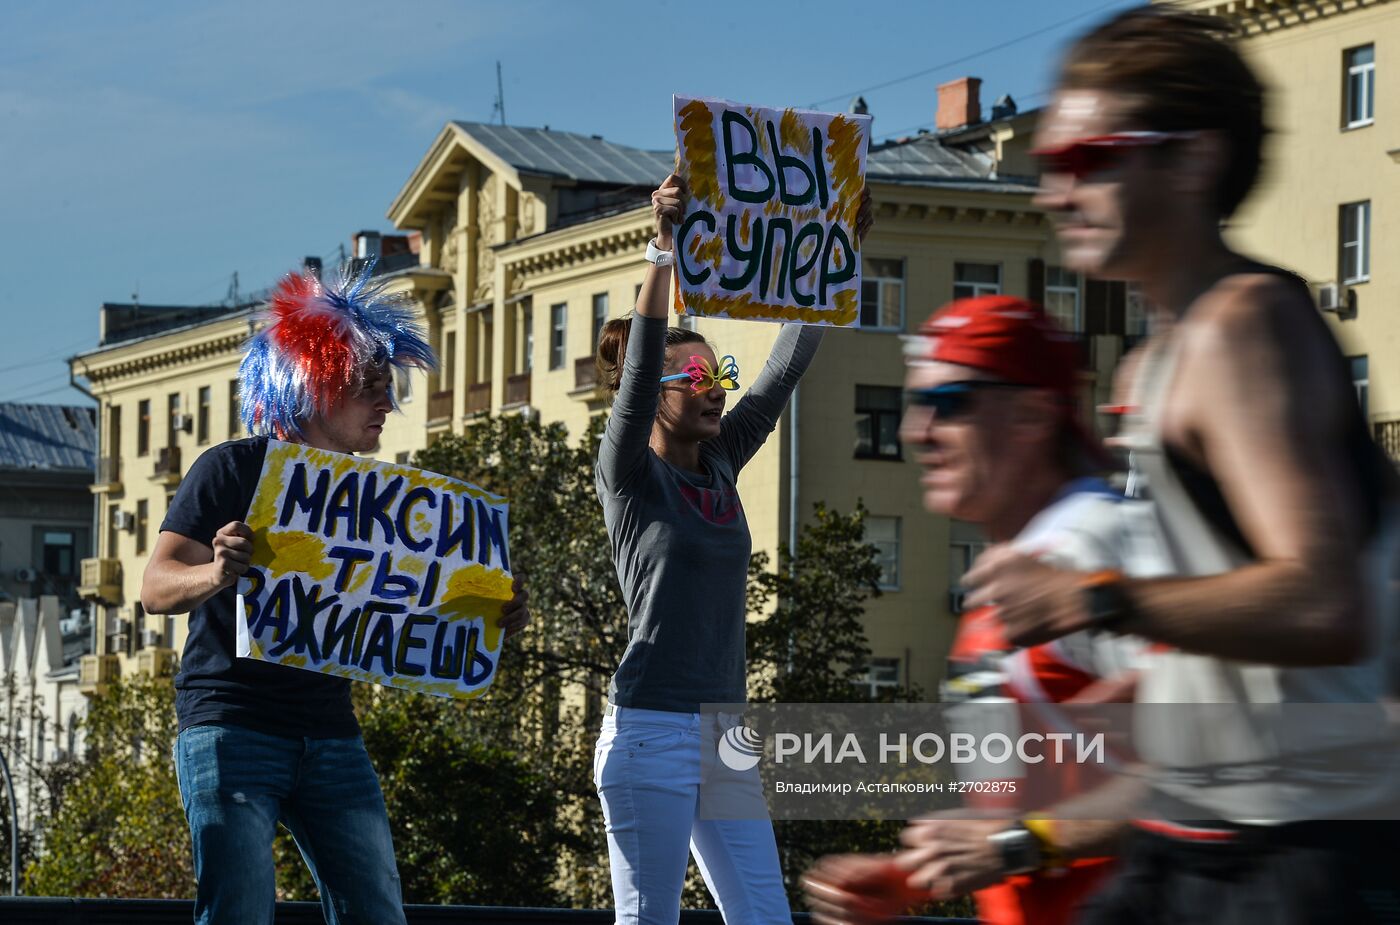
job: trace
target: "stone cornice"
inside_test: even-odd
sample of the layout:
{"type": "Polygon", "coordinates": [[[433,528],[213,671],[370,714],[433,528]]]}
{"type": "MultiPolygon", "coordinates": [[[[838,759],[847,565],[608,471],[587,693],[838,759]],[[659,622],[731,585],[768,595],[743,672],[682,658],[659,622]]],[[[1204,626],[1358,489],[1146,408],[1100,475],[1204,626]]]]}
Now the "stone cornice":
{"type": "Polygon", "coordinates": [[[96,386],[148,372],[168,369],[196,362],[206,358],[239,353],[250,334],[248,326],[246,322],[231,330],[222,324],[219,331],[200,332],[194,338],[188,335],[177,342],[164,345],[142,344],[138,352],[132,352],[123,345],[113,346],[110,357],[104,357],[103,352],[91,353],[73,360],[73,374],[83,377],[96,386]]]}
{"type": "Polygon", "coordinates": [[[536,251],[513,260],[508,251],[500,255],[522,284],[543,274],[569,269],[605,258],[644,250],[653,233],[649,221],[644,225],[572,241],[560,241],[556,247],[536,251]]]}
{"type": "Polygon", "coordinates": [[[904,200],[879,202],[876,209],[876,218],[900,221],[926,221],[949,224],[1004,225],[1031,227],[1039,226],[1046,220],[1043,211],[1030,207],[1019,208],[1006,206],[935,203],[904,200]]]}
{"type": "Polygon", "coordinates": [[[1271,33],[1297,26],[1305,25],[1335,16],[1386,4],[1393,0],[1199,0],[1191,6],[1195,10],[1233,21],[1247,37],[1271,33]]]}

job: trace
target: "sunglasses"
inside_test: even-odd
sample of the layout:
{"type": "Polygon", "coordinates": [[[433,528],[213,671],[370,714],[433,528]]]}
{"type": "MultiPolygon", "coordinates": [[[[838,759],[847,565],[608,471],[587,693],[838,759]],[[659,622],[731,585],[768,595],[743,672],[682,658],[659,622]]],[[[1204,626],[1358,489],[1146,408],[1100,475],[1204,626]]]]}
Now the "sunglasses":
{"type": "Polygon", "coordinates": [[[904,395],[907,406],[929,408],[938,420],[949,421],[965,416],[971,409],[976,393],[984,390],[1030,388],[1026,385],[1000,381],[966,380],[945,383],[929,388],[905,390],[904,395]]]}
{"type": "Polygon", "coordinates": [[[660,383],[681,380],[689,380],[693,396],[705,394],[717,385],[727,391],[736,390],[739,386],[738,378],[739,372],[736,360],[731,354],[721,358],[718,370],[713,369],[705,357],[692,355],[689,363],[681,373],[661,377],[660,383]]]}
{"type": "Polygon", "coordinates": [[[1030,152],[1038,161],[1042,173],[1071,175],[1077,179],[1116,167],[1134,150],[1145,147],[1154,147],[1173,140],[1191,136],[1193,132],[1130,131],[1078,139],[1061,146],[1035,149],[1030,152]]]}

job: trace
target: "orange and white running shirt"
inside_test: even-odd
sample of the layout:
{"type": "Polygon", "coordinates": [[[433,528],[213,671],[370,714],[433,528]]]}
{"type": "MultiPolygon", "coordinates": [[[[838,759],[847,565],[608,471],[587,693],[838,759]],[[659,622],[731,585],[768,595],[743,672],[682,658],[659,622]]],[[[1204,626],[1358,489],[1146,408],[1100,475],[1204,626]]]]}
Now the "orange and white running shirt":
{"type": "MultiPolygon", "coordinates": [[[[960,715],[974,734],[995,731],[1014,737],[1020,734],[1021,713],[1017,704],[1037,704],[1039,716],[1055,724],[1055,704],[1070,700],[1091,683],[1139,668],[1147,646],[1142,640],[1105,633],[1080,632],[1036,647],[1016,648],[1007,641],[994,607],[982,607],[964,614],[949,657],[947,678],[942,687],[944,702],[962,704],[949,711],[950,726],[963,731],[960,715]]],[[[1058,567],[1087,572],[1114,570],[1141,578],[1171,574],[1171,561],[1146,502],[1124,498],[1099,479],[1082,479],[1067,484],[1056,499],[1029,522],[1011,544],[1058,567]]],[[[989,925],[1068,925],[1076,907],[1098,886],[1111,867],[1111,858],[1078,859],[1065,869],[1010,877],[975,894],[980,920],[989,925]]],[[[972,781],[1021,777],[1024,769],[1009,761],[993,767],[964,767],[965,776],[972,781]]],[[[1045,793],[1046,804],[1053,803],[1057,794],[1045,793]]],[[[999,796],[978,803],[984,809],[999,796]]]]}

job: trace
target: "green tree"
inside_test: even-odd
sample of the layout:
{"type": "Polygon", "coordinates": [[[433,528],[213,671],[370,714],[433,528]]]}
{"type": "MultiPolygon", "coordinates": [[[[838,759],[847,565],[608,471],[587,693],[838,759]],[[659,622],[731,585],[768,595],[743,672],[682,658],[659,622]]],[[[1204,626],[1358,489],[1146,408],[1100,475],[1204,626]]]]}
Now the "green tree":
{"type": "Polygon", "coordinates": [[[43,852],[27,868],[25,892],[40,895],[142,897],[192,897],[194,886],[189,841],[171,756],[176,731],[171,679],[144,676],[115,683],[91,702],[84,724],[86,755],[66,771],[70,777],[56,800],[55,812],[43,833],[43,852]]]}
{"type": "Polygon", "coordinates": [[[778,569],[771,569],[768,555],[762,551],[751,558],[748,582],[748,610],[753,615],[767,614],[748,627],[749,698],[752,702],[833,703],[865,699],[855,684],[866,672],[871,654],[862,623],[865,600],[879,594],[878,581],[880,574],[875,548],[864,541],[864,506],[846,516],[817,503],[811,520],[800,530],[796,551],[780,547],[778,569]]]}
{"type": "Polygon", "coordinates": [[[506,645],[491,689],[468,708],[467,720],[482,746],[510,753],[530,778],[548,783],[555,802],[537,804],[548,815],[552,833],[539,836],[558,848],[557,876],[565,903],[576,906],[608,905],[611,901],[605,835],[592,778],[592,763],[597,721],[588,705],[600,705],[610,676],[625,649],[627,625],[600,506],[594,491],[593,462],[602,421],[597,419],[579,443],[571,442],[564,426],[511,415],[481,420],[459,436],[445,437],[416,456],[415,463],[422,468],[465,480],[509,498],[512,570],[528,582],[533,624],[506,645]]]}

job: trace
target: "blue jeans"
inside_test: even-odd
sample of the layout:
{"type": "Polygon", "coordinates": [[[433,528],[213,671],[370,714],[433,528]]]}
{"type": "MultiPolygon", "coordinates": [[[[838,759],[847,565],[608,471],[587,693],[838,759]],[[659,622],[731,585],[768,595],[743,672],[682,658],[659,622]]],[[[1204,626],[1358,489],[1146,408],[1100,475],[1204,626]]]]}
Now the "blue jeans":
{"type": "Polygon", "coordinates": [[[773,830],[763,799],[763,784],[757,768],[737,772],[716,759],[718,739],[733,722],[727,714],[707,715],[616,707],[605,717],[595,753],[594,778],[602,804],[608,844],[617,925],[676,925],[689,852],[693,857],[726,922],[732,925],[791,925],[792,917],[785,891],[773,830]],[[750,810],[752,818],[707,818],[706,803],[712,808],[750,810]]]}
{"type": "Polygon", "coordinates": [[[290,830],[317,885],[326,921],[332,925],[405,925],[400,885],[386,810],[377,777],[360,738],[296,739],[272,735],[230,725],[203,725],[181,731],[175,745],[176,768],[185,811],[191,832],[197,891],[194,920],[201,925],[270,925],[274,919],[275,893],[272,845],[279,820],[290,830]]]}

